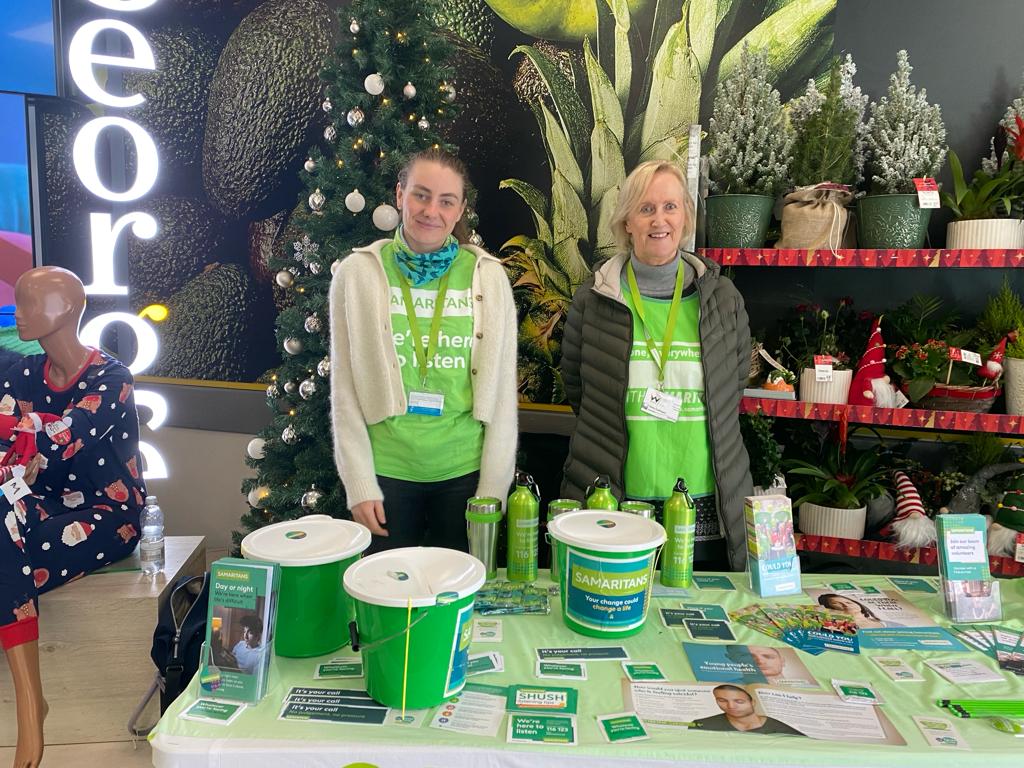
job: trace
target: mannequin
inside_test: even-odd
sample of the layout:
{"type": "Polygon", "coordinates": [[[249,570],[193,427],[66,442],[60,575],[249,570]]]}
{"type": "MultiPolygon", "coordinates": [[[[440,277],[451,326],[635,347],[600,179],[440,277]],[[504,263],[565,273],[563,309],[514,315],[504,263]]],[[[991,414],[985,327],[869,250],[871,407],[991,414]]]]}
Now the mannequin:
{"type": "Polygon", "coordinates": [[[0,497],[0,515],[4,520],[7,536],[0,530],[0,637],[15,684],[18,731],[14,768],[38,767],[43,753],[43,722],[47,713],[39,671],[37,596],[42,593],[131,554],[138,542],[139,518],[145,495],[138,444],[139,430],[131,373],[120,362],[81,343],[77,334],[86,299],[82,282],[68,270],[44,266],[24,273],[15,285],[16,322],[21,340],[38,340],[45,354],[26,357],[0,375],[0,438],[13,440],[13,445],[0,461],[0,482],[9,492],[0,497]]]}

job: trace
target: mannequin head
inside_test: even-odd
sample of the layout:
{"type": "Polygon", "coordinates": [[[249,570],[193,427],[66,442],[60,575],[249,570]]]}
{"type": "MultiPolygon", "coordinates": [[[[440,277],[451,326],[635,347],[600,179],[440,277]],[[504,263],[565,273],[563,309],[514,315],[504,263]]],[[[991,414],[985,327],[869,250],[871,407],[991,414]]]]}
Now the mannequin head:
{"type": "Polygon", "coordinates": [[[22,274],[15,285],[15,318],[19,336],[23,341],[42,340],[62,332],[68,333],[77,338],[78,328],[85,305],[85,291],[81,280],[73,273],[63,268],[49,266],[32,269],[22,274]]]}

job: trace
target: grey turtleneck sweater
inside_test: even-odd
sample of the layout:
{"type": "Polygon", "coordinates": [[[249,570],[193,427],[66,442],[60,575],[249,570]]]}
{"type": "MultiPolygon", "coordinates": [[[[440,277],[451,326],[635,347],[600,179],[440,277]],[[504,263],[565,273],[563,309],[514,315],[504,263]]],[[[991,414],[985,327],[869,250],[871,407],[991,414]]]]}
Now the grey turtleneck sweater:
{"type": "MultiPolygon", "coordinates": [[[[624,263],[621,274],[621,285],[628,291],[627,265],[631,262],[641,295],[649,298],[670,299],[674,291],[677,268],[680,259],[678,255],[668,263],[656,266],[648,265],[631,255],[630,259],[624,263]]],[[[683,294],[689,293],[694,281],[695,273],[692,267],[684,261],[683,294]]]]}

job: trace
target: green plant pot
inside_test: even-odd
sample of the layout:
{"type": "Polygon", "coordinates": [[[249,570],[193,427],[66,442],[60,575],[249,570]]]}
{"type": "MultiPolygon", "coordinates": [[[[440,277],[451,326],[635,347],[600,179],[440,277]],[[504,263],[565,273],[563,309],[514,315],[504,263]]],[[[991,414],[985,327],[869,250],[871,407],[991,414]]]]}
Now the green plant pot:
{"type": "Polygon", "coordinates": [[[722,248],[759,248],[763,247],[771,217],[774,201],[773,197],[762,195],[727,194],[709,196],[706,200],[706,227],[708,246],[722,248]]]}
{"type": "Polygon", "coordinates": [[[861,198],[858,202],[858,243],[861,248],[872,249],[919,249],[923,247],[932,210],[919,208],[917,195],[906,194],[902,195],[874,195],[861,198]]]}

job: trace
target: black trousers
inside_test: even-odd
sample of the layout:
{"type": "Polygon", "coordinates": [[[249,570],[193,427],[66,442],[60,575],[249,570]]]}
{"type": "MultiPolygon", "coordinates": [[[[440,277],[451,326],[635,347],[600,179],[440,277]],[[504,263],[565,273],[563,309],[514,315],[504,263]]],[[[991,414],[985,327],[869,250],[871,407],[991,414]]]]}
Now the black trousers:
{"type": "Polygon", "coordinates": [[[465,513],[467,500],[475,495],[479,479],[479,471],[462,476],[439,482],[416,482],[378,476],[378,481],[384,496],[387,537],[374,536],[367,554],[400,547],[423,546],[444,547],[468,552],[465,513]]]}

